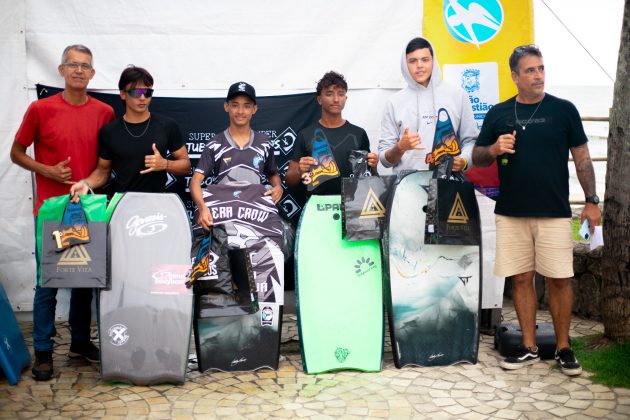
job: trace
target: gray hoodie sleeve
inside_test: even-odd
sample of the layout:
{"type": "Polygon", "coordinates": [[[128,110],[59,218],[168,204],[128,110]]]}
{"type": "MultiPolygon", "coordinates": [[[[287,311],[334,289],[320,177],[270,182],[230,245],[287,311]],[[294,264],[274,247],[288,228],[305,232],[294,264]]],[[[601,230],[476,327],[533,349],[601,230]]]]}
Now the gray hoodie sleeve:
{"type": "Polygon", "coordinates": [[[476,121],[475,121],[469,101],[466,93],[462,91],[461,94],[461,108],[460,113],[461,117],[459,125],[458,134],[462,151],[460,157],[465,158],[468,163],[468,169],[472,168],[472,151],[477,138],[479,134],[476,121]]]}
{"type": "Polygon", "coordinates": [[[378,154],[380,162],[385,168],[389,168],[393,166],[385,157],[385,153],[397,144],[399,140],[399,132],[398,125],[395,120],[394,109],[392,102],[389,99],[386,103],[382,119],[380,136],[378,144],[378,154]]]}

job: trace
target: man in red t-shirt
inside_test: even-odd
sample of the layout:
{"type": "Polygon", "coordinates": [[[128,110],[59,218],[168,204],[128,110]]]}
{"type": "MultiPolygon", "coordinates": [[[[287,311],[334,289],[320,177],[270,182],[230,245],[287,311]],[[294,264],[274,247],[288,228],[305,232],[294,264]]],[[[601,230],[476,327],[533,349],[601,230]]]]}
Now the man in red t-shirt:
{"type": "MultiPolygon", "coordinates": [[[[34,209],[35,216],[45,199],[70,193],[70,185],[89,175],[96,166],[98,152],[97,133],[100,128],[114,119],[114,113],[111,107],[87,95],[87,85],[96,72],[92,66],[92,52],[84,45],[72,45],[65,48],[58,70],[65,82],[64,91],[51,97],[33,102],[26,112],[11,149],[11,158],[14,163],[36,174],[36,199],[34,209]],[[34,149],[34,159],[25,152],[32,144],[34,149]]],[[[33,345],[35,352],[35,363],[32,369],[33,377],[37,380],[49,380],[53,375],[52,353],[55,333],[55,313],[57,289],[38,287],[35,292],[33,311],[33,345]]],[[[69,319],[72,340],[69,355],[73,357],[83,357],[92,362],[99,362],[99,352],[90,339],[92,289],[72,289],[69,319]]]]}

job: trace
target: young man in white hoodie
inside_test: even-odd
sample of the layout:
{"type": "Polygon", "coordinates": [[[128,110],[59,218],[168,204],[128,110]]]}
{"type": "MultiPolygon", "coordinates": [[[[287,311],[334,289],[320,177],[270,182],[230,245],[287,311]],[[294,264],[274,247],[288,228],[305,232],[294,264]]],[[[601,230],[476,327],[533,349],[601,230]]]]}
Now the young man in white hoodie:
{"type": "Polygon", "coordinates": [[[448,84],[442,80],[441,72],[431,44],[428,40],[419,37],[411,40],[402,56],[401,70],[408,86],[395,94],[387,101],[382,119],[381,130],[378,148],[379,158],[384,167],[393,167],[394,173],[411,169],[419,170],[428,169],[429,165],[426,161],[426,154],[431,154],[438,112],[439,108],[445,108],[448,112],[460,144],[461,154],[454,159],[453,171],[464,171],[472,166],[472,150],[478,134],[478,130],[467,95],[464,90],[448,84]]]}

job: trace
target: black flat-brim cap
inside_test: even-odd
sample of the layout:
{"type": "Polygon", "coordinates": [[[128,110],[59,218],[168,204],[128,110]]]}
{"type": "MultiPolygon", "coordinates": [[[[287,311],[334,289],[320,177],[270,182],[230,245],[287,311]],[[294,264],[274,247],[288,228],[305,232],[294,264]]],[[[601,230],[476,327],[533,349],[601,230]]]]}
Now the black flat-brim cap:
{"type": "Polygon", "coordinates": [[[228,92],[226,100],[227,101],[239,95],[244,95],[248,97],[256,104],[256,93],[254,87],[249,84],[245,82],[241,81],[242,82],[237,82],[231,85],[228,92]]]}

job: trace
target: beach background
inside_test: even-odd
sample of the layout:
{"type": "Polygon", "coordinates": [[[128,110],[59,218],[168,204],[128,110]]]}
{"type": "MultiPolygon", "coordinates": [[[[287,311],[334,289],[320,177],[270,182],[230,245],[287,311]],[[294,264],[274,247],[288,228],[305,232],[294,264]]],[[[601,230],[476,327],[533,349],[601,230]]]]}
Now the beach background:
{"type": "MultiPolygon", "coordinates": [[[[613,100],[613,87],[620,45],[620,34],[624,4],[624,0],[608,0],[597,2],[590,0],[534,0],[534,37],[543,54],[546,72],[546,91],[556,96],[569,100],[575,104],[582,117],[608,117],[613,100]]],[[[607,156],[608,122],[582,122],[589,140],[589,149],[592,158],[607,156]]],[[[570,178],[570,200],[584,200],[584,194],[577,179],[573,162],[569,162],[570,178]]],[[[605,189],[606,162],[593,162],[597,180],[597,193],[603,201],[605,189]]]]}
{"type": "MultiPolygon", "coordinates": [[[[608,117],[613,102],[613,86],[548,86],[545,91],[556,96],[569,100],[575,104],[582,117],[608,117]]],[[[609,126],[609,122],[599,122],[583,121],[584,128],[589,140],[588,146],[592,158],[607,157],[607,145],[609,126]]],[[[568,162],[570,174],[570,199],[575,201],[584,200],[584,194],[577,178],[574,163],[568,162]]],[[[605,190],[606,162],[594,161],[593,163],[596,176],[598,194],[603,201],[605,190]]]]}

